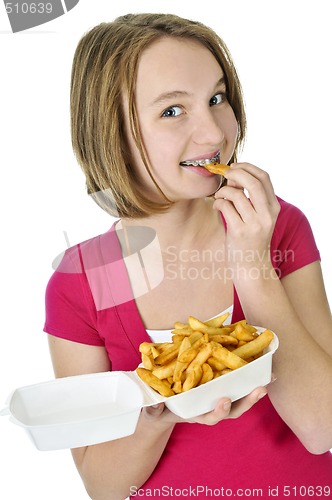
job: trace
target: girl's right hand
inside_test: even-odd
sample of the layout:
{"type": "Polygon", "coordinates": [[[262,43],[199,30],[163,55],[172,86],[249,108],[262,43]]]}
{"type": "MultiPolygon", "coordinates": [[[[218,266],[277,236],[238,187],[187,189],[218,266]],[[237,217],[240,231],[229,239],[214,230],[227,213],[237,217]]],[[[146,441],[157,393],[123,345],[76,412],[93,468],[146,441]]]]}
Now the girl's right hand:
{"type": "Polygon", "coordinates": [[[266,387],[259,387],[243,398],[233,403],[232,404],[230,398],[221,398],[217,404],[214,410],[205,414],[186,420],[176,415],[169,410],[167,408],[164,403],[163,403],[143,408],[142,413],[145,418],[152,421],[161,420],[165,423],[173,424],[182,422],[193,423],[198,423],[206,425],[214,425],[224,419],[237,418],[239,417],[248,410],[263,397],[268,393],[266,387]]]}

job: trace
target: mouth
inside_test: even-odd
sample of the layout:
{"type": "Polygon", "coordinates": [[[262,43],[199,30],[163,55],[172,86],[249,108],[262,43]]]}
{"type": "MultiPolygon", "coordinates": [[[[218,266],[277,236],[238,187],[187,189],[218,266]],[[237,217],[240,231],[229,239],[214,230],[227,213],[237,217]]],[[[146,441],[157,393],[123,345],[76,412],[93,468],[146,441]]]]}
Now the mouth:
{"type": "Polygon", "coordinates": [[[204,167],[212,163],[219,163],[220,161],[220,151],[218,151],[213,157],[204,159],[194,160],[189,160],[180,162],[181,167],[182,166],[197,166],[204,167]]]}

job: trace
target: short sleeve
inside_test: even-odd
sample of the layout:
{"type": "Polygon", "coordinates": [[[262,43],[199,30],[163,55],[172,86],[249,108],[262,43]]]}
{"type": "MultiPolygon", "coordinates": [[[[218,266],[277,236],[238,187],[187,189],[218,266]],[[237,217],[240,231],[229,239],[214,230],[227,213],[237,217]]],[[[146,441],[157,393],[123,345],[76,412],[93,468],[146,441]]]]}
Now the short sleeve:
{"type": "Polygon", "coordinates": [[[273,264],[278,273],[279,277],[281,278],[315,261],[320,260],[320,256],[309,221],[301,210],[279,198],[280,210],[271,244],[271,256],[273,264]]]}
{"type": "Polygon", "coordinates": [[[97,315],[87,279],[80,262],[79,247],[77,246],[70,249],[64,255],[58,267],[51,277],[47,285],[45,297],[45,318],[44,331],[52,335],[68,340],[89,345],[100,346],[104,345],[104,341],[99,335],[97,329],[97,315]]]}

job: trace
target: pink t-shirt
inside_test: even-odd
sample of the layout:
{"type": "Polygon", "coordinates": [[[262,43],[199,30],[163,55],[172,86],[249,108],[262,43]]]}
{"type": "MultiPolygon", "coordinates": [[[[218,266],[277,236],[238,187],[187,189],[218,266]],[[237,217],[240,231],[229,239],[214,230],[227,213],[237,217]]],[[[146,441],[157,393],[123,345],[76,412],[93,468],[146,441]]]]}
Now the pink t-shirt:
{"type": "MultiPolygon", "coordinates": [[[[182,423],[176,425],[157,467],[140,491],[133,484],[131,491],[132,498],[190,497],[204,499],[229,496],[259,496],[263,498],[274,496],[305,497],[305,493],[326,497],[324,486],[332,488],[332,456],[329,452],[318,456],[309,453],[279,416],[267,396],[238,419],[223,421],[214,426],[182,423]]],[[[46,295],[46,320],[44,330],[49,334],[88,345],[105,346],[114,370],[134,370],[140,362],[139,343],[150,340],[139,314],[132,293],[117,234],[113,226],[108,232],[74,247],[68,250],[48,283],[46,295]]],[[[271,255],[274,266],[280,278],[320,258],[309,223],[301,211],[279,198],[281,208],[271,243],[271,255]]],[[[235,288],[232,321],[243,319],[243,314],[235,288]]],[[[146,241],[153,242],[153,236],[147,228],[146,241]]]]}

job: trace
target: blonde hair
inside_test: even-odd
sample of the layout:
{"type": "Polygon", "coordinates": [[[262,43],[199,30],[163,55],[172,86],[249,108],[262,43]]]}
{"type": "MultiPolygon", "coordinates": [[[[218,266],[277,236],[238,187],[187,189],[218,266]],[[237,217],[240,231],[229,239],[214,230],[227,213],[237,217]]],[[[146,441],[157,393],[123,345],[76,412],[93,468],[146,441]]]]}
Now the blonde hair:
{"type": "Polygon", "coordinates": [[[93,28],[82,37],[75,52],[72,69],[71,84],[71,128],[73,149],[86,178],[87,191],[103,209],[113,215],[135,218],[162,212],[172,205],[153,178],[141,139],[135,107],[134,96],[138,64],[142,51],[155,40],[165,37],[196,40],[210,50],[222,68],[226,80],[228,100],[235,114],[239,131],[235,151],[231,161],[236,161],[236,154],[245,137],[246,121],[241,86],[229,52],[225,44],[213,30],[200,23],[169,14],[130,14],[120,17],[109,23],[103,23],[93,28]],[[127,144],[124,127],[123,93],[128,98],[131,131],[146,168],[156,187],[166,200],[162,203],[151,202],[144,194],[130,159],[130,152],[127,144]]]}

